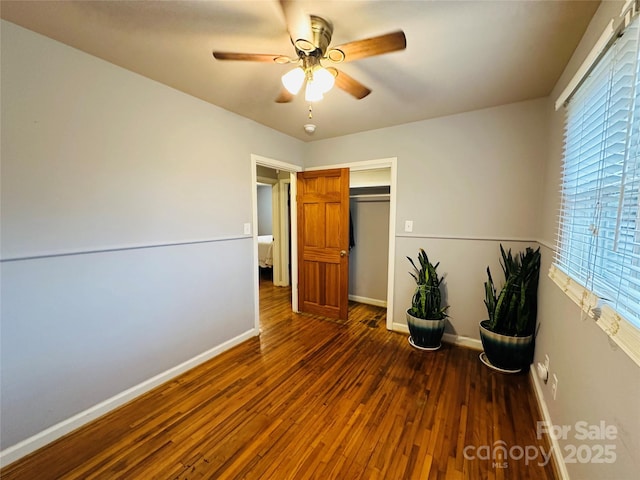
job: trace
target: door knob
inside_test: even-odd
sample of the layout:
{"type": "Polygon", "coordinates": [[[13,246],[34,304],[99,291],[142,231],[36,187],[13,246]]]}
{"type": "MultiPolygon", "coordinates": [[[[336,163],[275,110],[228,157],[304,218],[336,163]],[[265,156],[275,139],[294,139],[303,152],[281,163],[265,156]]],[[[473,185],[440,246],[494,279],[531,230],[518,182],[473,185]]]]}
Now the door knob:
{"type": "Polygon", "coordinates": [[[341,250],[340,252],[340,256],[343,257],[347,256],[347,251],[345,250],[341,250]]]}

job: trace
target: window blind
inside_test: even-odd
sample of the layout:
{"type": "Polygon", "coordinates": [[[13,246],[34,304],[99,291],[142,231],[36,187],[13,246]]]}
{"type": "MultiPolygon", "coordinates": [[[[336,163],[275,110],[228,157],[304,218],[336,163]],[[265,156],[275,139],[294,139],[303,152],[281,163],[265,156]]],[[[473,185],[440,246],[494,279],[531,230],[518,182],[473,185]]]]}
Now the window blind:
{"type": "MultiPolygon", "coordinates": [[[[634,336],[634,340],[628,347],[635,350],[635,340],[640,340],[640,310],[640,234],[639,230],[640,138],[639,37],[640,33],[639,20],[636,16],[600,60],[572,97],[566,108],[565,140],[559,232],[555,263],[551,275],[586,311],[598,318],[604,314],[610,334],[617,334],[621,325],[634,336]]],[[[639,342],[637,356],[640,358],[639,342]]]]}

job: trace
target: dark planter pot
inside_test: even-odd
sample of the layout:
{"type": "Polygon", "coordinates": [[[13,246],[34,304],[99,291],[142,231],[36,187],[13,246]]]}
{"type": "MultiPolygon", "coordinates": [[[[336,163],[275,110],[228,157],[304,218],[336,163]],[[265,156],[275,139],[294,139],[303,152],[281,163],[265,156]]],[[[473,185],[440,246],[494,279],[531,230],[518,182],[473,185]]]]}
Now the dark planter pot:
{"type": "Polygon", "coordinates": [[[491,365],[500,369],[508,371],[519,371],[527,367],[531,359],[531,350],[533,343],[533,334],[525,337],[518,337],[499,334],[492,331],[487,328],[489,321],[485,320],[480,322],[480,335],[485,354],[491,365]]]}
{"type": "Polygon", "coordinates": [[[413,316],[407,311],[406,315],[407,323],[409,328],[410,334],[409,342],[414,346],[420,349],[437,350],[441,345],[441,340],[444,332],[445,324],[445,319],[435,320],[418,318],[413,316]]]}

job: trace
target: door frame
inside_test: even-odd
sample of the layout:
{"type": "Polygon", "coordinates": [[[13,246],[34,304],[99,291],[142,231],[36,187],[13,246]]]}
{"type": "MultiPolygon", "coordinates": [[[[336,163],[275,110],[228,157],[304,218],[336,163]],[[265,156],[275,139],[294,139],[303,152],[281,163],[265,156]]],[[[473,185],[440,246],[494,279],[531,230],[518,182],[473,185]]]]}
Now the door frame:
{"type": "MultiPolygon", "coordinates": [[[[305,171],[321,170],[339,168],[348,168],[352,171],[356,171],[371,170],[383,168],[390,168],[390,200],[389,223],[389,241],[388,264],[386,325],[387,330],[393,330],[394,285],[395,283],[395,235],[396,213],[397,177],[397,157],[390,157],[388,158],[361,161],[338,164],[325,165],[305,168],[305,171]]],[[[292,264],[295,263],[295,277],[293,274],[293,264],[292,267],[292,277],[297,279],[297,260],[293,260],[298,257],[292,257],[292,264]]]]}
{"type": "MultiPolygon", "coordinates": [[[[259,264],[257,234],[258,221],[257,216],[257,166],[262,166],[283,171],[289,172],[291,186],[290,191],[291,211],[289,220],[291,227],[291,254],[292,258],[291,273],[292,279],[297,279],[297,222],[296,183],[296,174],[304,169],[301,166],[254,154],[251,154],[252,198],[252,226],[254,269],[254,325],[257,332],[260,328],[259,313],[259,264]]],[[[297,281],[291,281],[292,299],[292,310],[298,313],[298,290],[297,281]]]]}
{"type": "Polygon", "coordinates": [[[273,199],[274,224],[278,226],[278,235],[280,240],[278,243],[279,248],[274,249],[274,275],[273,280],[275,286],[287,286],[291,285],[290,270],[290,251],[291,247],[290,226],[290,193],[291,177],[284,179],[278,179],[277,183],[273,186],[273,199]]]}

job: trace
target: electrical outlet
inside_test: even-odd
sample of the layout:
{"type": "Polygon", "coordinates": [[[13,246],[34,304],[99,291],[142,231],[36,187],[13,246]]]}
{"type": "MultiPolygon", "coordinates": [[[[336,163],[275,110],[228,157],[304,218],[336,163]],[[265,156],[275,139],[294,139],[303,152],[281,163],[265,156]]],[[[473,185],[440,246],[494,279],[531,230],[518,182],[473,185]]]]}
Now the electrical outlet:
{"type": "Polygon", "coordinates": [[[542,369],[543,374],[541,376],[545,385],[548,383],[549,375],[549,370],[550,360],[549,356],[545,353],[545,360],[542,369]]]}
{"type": "Polygon", "coordinates": [[[244,234],[251,234],[251,223],[244,223],[244,234]]]}
{"type": "Polygon", "coordinates": [[[557,395],[558,385],[558,379],[556,375],[554,373],[553,375],[553,381],[551,386],[553,399],[555,400],[557,395]]]}
{"type": "Polygon", "coordinates": [[[549,372],[544,363],[538,362],[536,366],[537,370],[538,377],[542,380],[544,384],[547,384],[549,376],[549,372]]]}
{"type": "Polygon", "coordinates": [[[545,360],[544,365],[548,371],[549,368],[550,362],[550,360],[549,355],[545,354],[545,360]]]}
{"type": "Polygon", "coordinates": [[[406,220],[405,223],[405,232],[412,232],[413,230],[413,221],[409,220],[406,220]]]}

